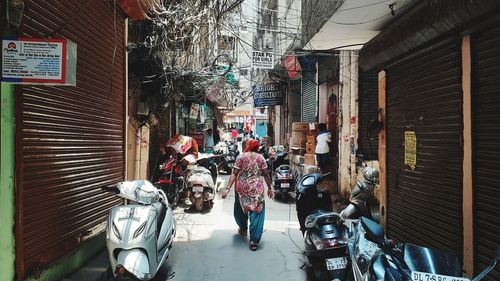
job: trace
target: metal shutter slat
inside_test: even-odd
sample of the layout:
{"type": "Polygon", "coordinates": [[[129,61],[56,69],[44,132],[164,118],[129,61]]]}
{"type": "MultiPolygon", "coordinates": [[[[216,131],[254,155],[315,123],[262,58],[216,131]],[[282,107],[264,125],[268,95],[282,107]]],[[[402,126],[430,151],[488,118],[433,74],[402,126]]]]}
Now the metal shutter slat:
{"type": "Polygon", "coordinates": [[[16,153],[19,158],[21,178],[18,183],[18,193],[22,193],[22,201],[17,203],[21,223],[17,232],[23,240],[18,242],[17,259],[23,265],[18,267],[18,274],[29,276],[78,246],[87,231],[105,221],[110,207],[122,203],[117,198],[102,191],[102,187],[114,184],[124,179],[124,133],[125,79],[124,20],[123,15],[108,2],[96,1],[87,5],[76,1],[54,1],[47,0],[31,2],[24,14],[20,32],[23,37],[35,37],[57,31],[53,38],[66,38],[78,44],[77,71],[77,87],[25,86],[20,87],[19,104],[19,121],[16,125],[19,145],[16,153]],[[115,36],[114,16],[116,16],[116,41],[115,36]],[[112,58],[116,46],[115,63],[112,58]]]}
{"type": "Polygon", "coordinates": [[[424,246],[454,250],[458,255],[462,256],[462,166],[463,148],[461,144],[462,128],[462,104],[460,62],[458,40],[451,40],[428,51],[414,56],[387,68],[387,116],[388,120],[387,157],[388,196],[387,219],[388,235],[396,240],[424,246]],[[417,165],[415,171],[404,165],[404,134],[406,130],[415,131],[417,139],[417,165]]]}
{"type": "Polygon", "coordinates": [[[316,74],[314,65],[311,65],[311,67],[304,69],[303,73],[302,92],[302,122],[307,122],[312,123],[316,122],[316,91],[317,87],[316,82],[316,74]]]}
{"type": "MultiPolygon", "coordinates": [[[[500,245],[500,206],[498,202],[500,195],[500,180],[498,176],[498,169],[500,165],[500,148],[499,144],[500,136],[500,68],[499,63],[500,59],[500,22],[494,23],[490,29],[474,35],[472,48],[474,61],[473,69],[474,85],[473,91],[474,105],[473,115],[474,121],[473,125],[474,157],[474,204],[475,208],[474,221],[475,272],[478,273],[491,263],[497,246],[500,245]]],[[[500,279],[500,271],[497,267],[485,280],[491,281],[500,279]]]]}

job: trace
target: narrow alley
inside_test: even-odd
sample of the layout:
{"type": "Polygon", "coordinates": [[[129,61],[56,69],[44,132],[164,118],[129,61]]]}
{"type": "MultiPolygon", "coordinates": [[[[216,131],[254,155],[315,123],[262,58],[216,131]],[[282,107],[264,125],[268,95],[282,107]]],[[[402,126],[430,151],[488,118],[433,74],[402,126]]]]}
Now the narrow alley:
{"type": "MultiPolygon", "coordinates": [[[[297,246],[303,249],[303,242],[298,223],[294,204],[289,204],[266,198],[266,215],[263,238],[256,253],[249,250],[248,238],[240,236],[237,232],[237,226],[233,218],[233,212],[234,194],[223,200],[219,194],[211,211],[202,214],[178,208],[174,211],[177,224],[177,233],[171,254],[155,281],[173,280],[194,281],[237,280],[241,281],[260,280],[281,280],[302,281],[307,280],[306,271],[301,268],[303,256],[299,252],[297,246]]],[[[221,187],[225,187],[228,176],[220,176],[221,187]]]]}

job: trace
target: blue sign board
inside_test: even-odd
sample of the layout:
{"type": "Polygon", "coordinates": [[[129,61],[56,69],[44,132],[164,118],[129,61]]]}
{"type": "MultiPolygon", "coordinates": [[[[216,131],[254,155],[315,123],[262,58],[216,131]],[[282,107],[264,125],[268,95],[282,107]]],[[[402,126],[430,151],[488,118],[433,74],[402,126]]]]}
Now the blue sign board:
{"type": "Polygon", "coordinates": [[[279,83],[269,83],[271,84],[266,84],[253,87],[253,91],[254,107],[259,107],[279,105],[283,105],[284,91],[279,83]]]}

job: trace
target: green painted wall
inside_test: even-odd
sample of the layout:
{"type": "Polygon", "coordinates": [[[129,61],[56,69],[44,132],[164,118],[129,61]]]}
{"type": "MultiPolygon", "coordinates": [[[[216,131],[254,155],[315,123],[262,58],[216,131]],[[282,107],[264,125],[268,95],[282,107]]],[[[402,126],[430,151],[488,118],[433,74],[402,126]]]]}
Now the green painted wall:
{"type": "Polygon", "coordinates": [[[2,223],[2,227],[0,227],[0,271],[2,279],[7,281],[14,280],[15,270],[15,232],[14,223],[15,219],[14,174],[14,136],[15,132],[14,107],[14,86],[10,84],[1,83],[0,127],[1,133],[0,146],[0,220],[2,223]]]}

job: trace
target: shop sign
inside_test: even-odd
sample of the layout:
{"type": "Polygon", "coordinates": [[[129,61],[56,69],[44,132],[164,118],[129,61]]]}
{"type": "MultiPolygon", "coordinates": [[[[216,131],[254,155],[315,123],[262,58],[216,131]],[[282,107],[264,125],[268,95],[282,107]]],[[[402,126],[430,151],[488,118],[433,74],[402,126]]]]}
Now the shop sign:
{"type": "Polygon", "coordinates": [[[415,131],[405,131],[405,140],[404,157],[404,161],[405,165],[409,165],[412,170],[415,170],[417,159],[417,142],[416,135],[415,131]]]}
{"type": "Polygon", "coordinates": [[[279,83],[271,83],[262,85],[254,86],[253,91],[254,107],[272,106],[277,105],[283,105],[283,95],[284,91],[282,87],[281,87],[279,83]]]}
{"type": "Polygon", "coordinates": [[[253,51],[252,58],[252,67],[254,68],[267,69],[272,69],[274,66],[274,60],[273,55],[274,54],[260,51],[253,51]]]}
{"type": "Polygon", "coordinates": [[[43,84],[66,85],[76,85],[76,44],[66,39],[17,38],[16,37],[2,39],[2,81],[11,83],[22,84],[43,84]]]}
{"type": "Polygon", "coordinates": [[[290,80],[296,80],[300,78],[301,76],[301,68],[300,64],[295,56],[287,56],[285,60],[284,59],[283,64],[285,68],[288,73],[290,80]]]}

